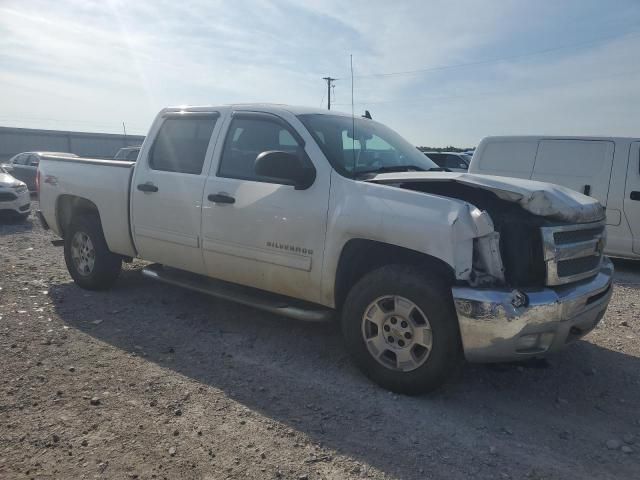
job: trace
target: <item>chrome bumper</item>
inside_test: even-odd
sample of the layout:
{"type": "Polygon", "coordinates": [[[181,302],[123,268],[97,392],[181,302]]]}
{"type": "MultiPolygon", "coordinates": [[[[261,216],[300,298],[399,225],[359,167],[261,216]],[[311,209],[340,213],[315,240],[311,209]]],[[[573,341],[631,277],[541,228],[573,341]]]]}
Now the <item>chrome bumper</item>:
{"type": "Polygon", "coordinates": [[[559,350],[565,345],[589,333],[603,317],[612,294],[613,265],[606,256],[602,261],[600,272],[591,279],[564,286],[519,291],[478,289],[463,287],[453,287],[452,292],[458,317],[465,357],[472,362],[488,362],[509,361],[539,356],[559,350]]]}

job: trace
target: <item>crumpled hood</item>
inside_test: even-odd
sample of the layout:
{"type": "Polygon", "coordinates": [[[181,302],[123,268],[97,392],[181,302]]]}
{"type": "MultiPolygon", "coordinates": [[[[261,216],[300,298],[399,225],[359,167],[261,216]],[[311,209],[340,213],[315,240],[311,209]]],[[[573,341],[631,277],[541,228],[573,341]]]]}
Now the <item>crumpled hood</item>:
{"type": "Polygon", "coordinates": [[[524,179],[462,173],[446,172],[403,172],[380,174],[369,180],[375,183],[386,184],[420,182],[452,182],[489,191],[501,199],[510,202],[517,203],[525,210],[535,215],[570,223],[585,223],[603,220],[605,216],[605,211],[601,204],[595,199],[572,190],[555,184],[524,179]]]}
{"type": "Polygon", "coordinates": [[[6,173],[0,172],[0,187],[11,188],[11,187],[15,187],[24,183],[24,182],[18,180],[11,175],[6,173]]]}

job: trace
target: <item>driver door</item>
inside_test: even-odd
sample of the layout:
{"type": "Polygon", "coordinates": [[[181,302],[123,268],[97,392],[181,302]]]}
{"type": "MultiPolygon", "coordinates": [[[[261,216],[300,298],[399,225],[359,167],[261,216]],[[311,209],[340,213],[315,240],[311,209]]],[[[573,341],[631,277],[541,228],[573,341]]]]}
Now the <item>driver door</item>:
{"type": "Polygon", "coordinates": [[[206,183],[203,199],[203,255],[208,274],[216,278],[314,302],[320,302],[320,285],[330,186],[328,169],[315,164],[305,151],[305,143],[298,132],[286,121],[273,114],[250,112],[234,112],[223,143],[215,152],[219,163],[214,164],[206,183]],[[256,174],[254,166],[257,155],[268,150],[288,151],[298,156],[301,162],[309,162],[316,171],[316,180],[309,188],[302,190],[256,174]]]}

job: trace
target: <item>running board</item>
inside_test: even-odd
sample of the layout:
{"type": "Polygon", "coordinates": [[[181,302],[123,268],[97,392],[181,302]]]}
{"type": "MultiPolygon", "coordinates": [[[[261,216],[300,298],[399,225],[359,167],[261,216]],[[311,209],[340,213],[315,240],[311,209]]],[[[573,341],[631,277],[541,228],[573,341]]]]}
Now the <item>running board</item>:
{"type": "Polygon", "coordinates": [[[321,322],[330,320],[334,314],[334,310],[311,303],[298,300],[272,293],[223,281],[173,268],[163,266],[159,264],[155,264],[145,267],[142,271],[142,275],[172,285],[185,288],[266,311],[298,320],[313,322],[321,322]]]}

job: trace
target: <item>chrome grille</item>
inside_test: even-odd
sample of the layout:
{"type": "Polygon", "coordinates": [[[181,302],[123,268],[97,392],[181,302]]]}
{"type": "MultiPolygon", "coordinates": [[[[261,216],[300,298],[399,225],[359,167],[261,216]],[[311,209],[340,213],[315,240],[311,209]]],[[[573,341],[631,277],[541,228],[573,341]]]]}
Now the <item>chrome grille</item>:
{"type": "Polygon", "coordinates": [[[606,237],[606,232],[604,222],[568,225],[542,228],[544,259],[546,266],[546,283],[551,286],[565,284],[581,280],[596,275],[600,269],[606,237]]]}

